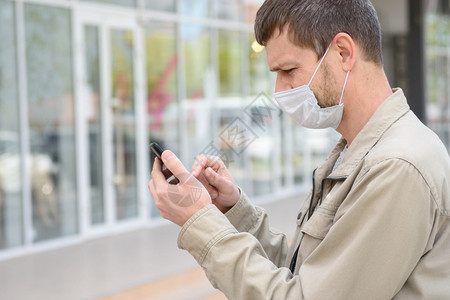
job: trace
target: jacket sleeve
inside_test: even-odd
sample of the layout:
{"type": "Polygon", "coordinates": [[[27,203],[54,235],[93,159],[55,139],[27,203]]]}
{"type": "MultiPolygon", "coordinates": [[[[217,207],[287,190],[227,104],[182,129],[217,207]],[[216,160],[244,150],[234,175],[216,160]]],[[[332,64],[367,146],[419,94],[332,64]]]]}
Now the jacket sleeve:
{"type": "Polygon", "coordinates": [[[241,190],[241,196],[239,200],[225,215],[238,232],[247,232],[253,235],[261,244],[266,254],[273,263],[278,266],[282,266],[285,261],[288,248],[287,241],[285,234],[277,231],[269,226],[269,219],[267,213],[261,207],[255,206],[250,202],[246,194],[241,190]]]}
{"type": "Polygon", "coordinates": [[[230,299],[301,299],[301,287],[298,276],[293,277],[289,269],[277,267],[266,254],[260,242],[251,234],[247,232],[239,232],[230,222],[227,217],[211,204],[198,212],[188,220],[182,228],[178,238],[178,246],[188,251],[197,261],[201,265],[212,285],[220,290],[230,299]]]}
{"type": "MultiPolygon", "coordinates": [[[[178,246],[190,252],[203,268],[212,284],[231,299],[392,299],[403,285],[426,249],[429,232],[433,222],[432,217],[434,208],[429,189],[421,175],[413,166],[401,161],[381,163],[369,171],[357,184],[344,201],[342,211],[338,211],[335,222],[318,246],[306,259],[294,276],[288,268],[276,266],[267,256],[260,242],[249,232],[239,232],[221,212],[213,205],[207,206],[196,214],[183,226],[178,239],[178,246]]],[[[317,238],[305,234],[302,243],[306,243],[308,238],[317,238]]]]}

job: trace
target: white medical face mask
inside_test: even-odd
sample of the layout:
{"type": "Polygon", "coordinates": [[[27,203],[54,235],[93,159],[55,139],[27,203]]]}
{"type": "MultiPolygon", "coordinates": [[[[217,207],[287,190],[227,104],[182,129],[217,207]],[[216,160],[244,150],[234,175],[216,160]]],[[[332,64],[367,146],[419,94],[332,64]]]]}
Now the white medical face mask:
{"type": "Polygon", "coordinates": [[[319,106],[318,102],[313,92],[309,87],[312,81],[329,50],[331,46],[331,43],[315,70],[308,84],[292,89],[276,93],[274,93],[274,97],[283,111],[287,113],[294,121],[304,127],[317,129],[322,128],[332,128],[336,129],[339,125],[342,119],[343,111],[343,106],[342,99],[344,91],[350,71],[348,70],[341,93],[339,104],[332,106],[323,108],[319,106]]]}

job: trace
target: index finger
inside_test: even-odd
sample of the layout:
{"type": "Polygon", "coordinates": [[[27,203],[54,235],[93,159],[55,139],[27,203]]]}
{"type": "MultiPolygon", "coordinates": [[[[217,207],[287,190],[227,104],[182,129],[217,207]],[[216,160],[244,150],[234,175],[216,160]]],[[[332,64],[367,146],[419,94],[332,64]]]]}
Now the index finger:
{"type": "Polygon", "coordinates": [[[204,155],[202,154],[197,156],[192,167],[191,172],[193,176],[198,177],[198,176],[202,171],[203,170],[209,167],[217,171],[220,167],[220,158],[215,156],[210,156],[204,155]]]}

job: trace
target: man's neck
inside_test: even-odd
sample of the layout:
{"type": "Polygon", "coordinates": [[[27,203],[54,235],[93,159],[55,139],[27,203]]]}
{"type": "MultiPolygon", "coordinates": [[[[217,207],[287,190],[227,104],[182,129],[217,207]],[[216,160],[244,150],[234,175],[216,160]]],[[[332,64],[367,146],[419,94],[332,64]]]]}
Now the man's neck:
{"type": "Polygon", "coordinates": [[[353,81],[348,90],[348,95],[344,103],[344,113],[342,122],[336,130],[347,140],[348,147],[354,139],[367,123],[377,109],[383,102],[387,98],[393,93],[385,74],[382,68],[378,68],[356,77],[353,81]]]}

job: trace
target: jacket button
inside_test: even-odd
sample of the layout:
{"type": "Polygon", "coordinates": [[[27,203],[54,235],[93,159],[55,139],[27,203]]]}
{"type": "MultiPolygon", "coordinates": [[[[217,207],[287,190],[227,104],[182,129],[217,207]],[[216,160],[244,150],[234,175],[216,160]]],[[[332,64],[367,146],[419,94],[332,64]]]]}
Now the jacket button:
{"type": "Polygon", "coordinates": [[[297,217],[297,220],[300,220],[302,216],[302,212],[300,212],[297,217]]]}

